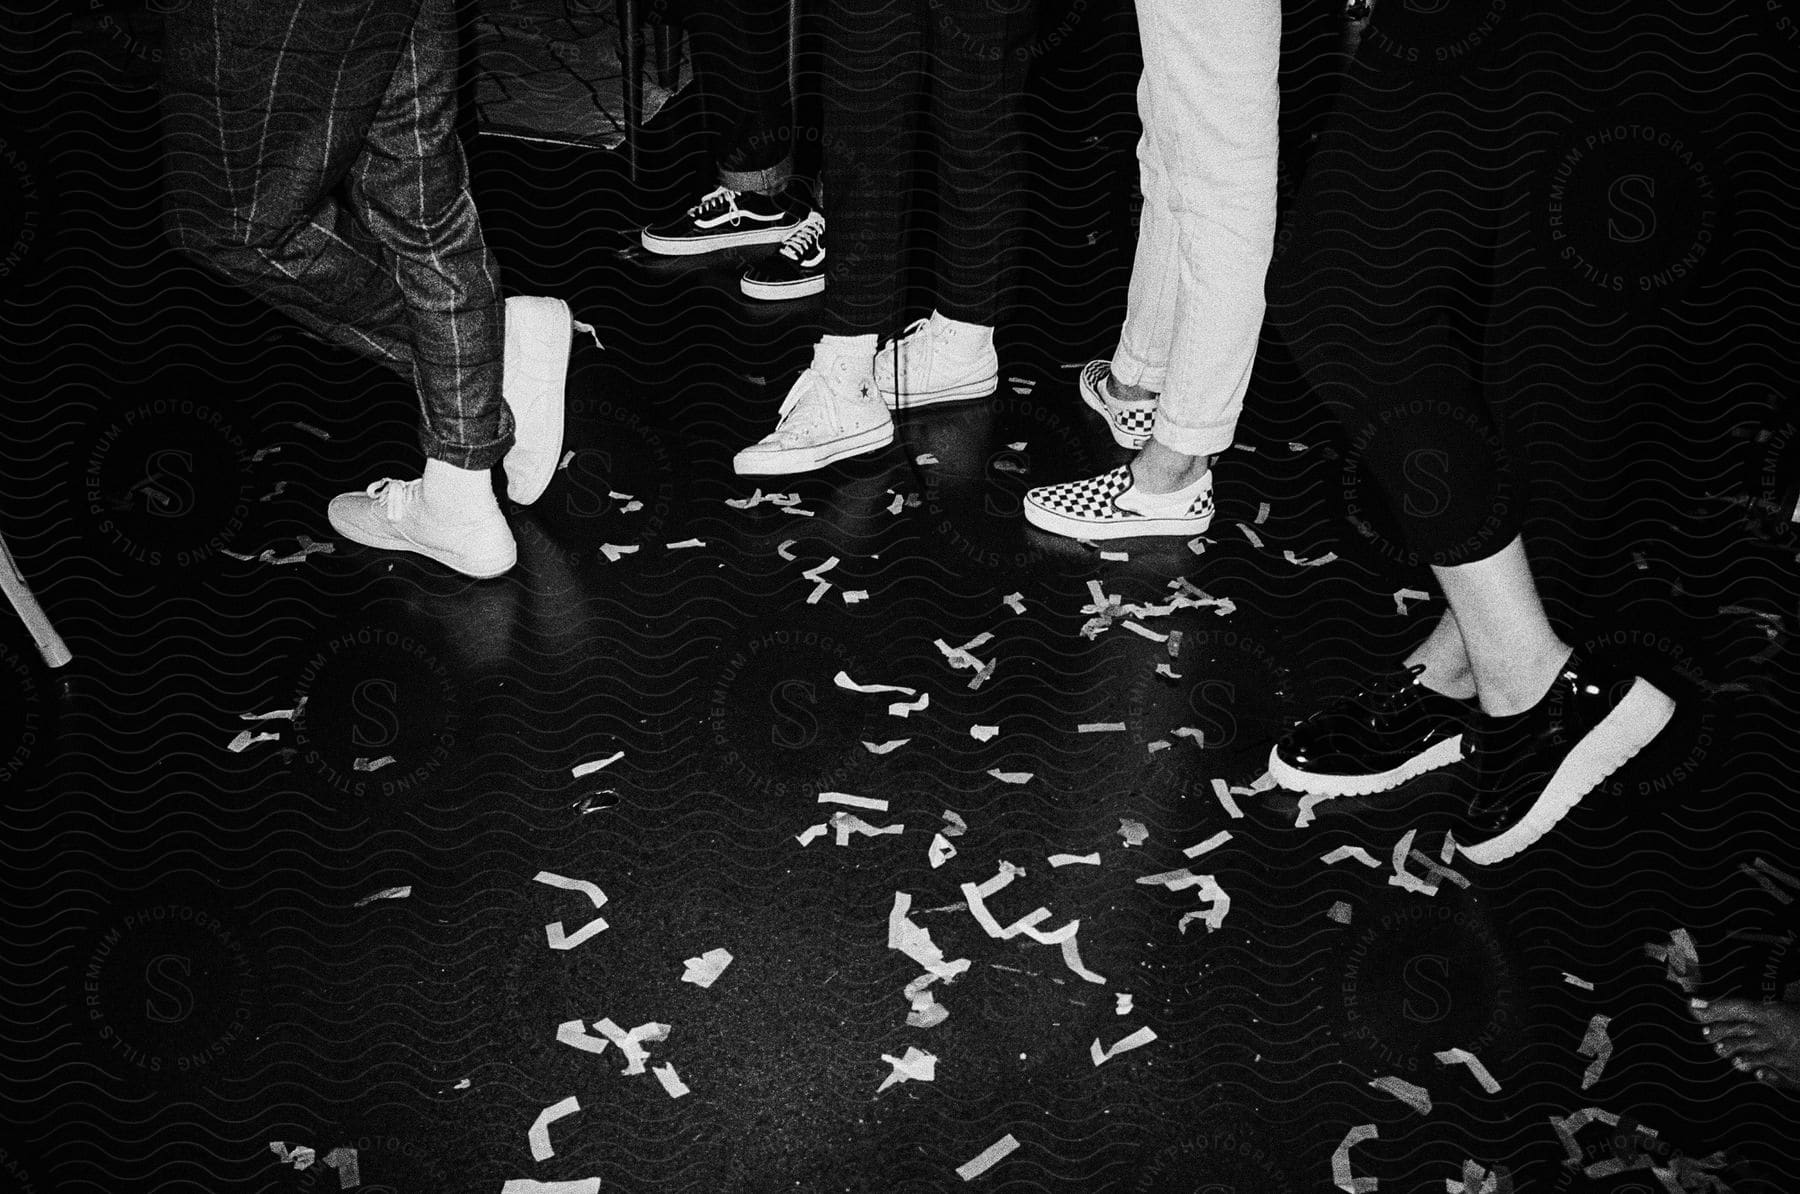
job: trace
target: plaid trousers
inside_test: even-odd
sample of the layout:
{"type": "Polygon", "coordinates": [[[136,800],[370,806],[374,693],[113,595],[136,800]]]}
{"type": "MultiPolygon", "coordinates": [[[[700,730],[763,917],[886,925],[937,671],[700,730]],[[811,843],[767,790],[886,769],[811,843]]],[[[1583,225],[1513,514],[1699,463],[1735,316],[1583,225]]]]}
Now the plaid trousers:
{"type": "Polygon", "coordinates": [[[495,263],[487,248],[468,186],[466,160],[454,130],[457,53],[454,0],[197,0],[168,19],[163,106],[166,165],[165,222],[173,242],[211,269],[286,313],[320,337],[381,361],[412,380],[420,398],[422,447],[426,455],[463,468],[491,468],[512,444],[512,421],[501,395],[504,318],[495,263]]]}

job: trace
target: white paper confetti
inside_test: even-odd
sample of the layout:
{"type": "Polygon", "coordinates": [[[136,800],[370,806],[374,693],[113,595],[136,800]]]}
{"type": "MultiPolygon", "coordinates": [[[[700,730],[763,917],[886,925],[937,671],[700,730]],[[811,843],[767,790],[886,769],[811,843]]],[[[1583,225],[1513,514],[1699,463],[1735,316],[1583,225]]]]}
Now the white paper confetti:
{"type": "Polygon", "coordinates": [[[1183,853],[1185,857],[1192,859],[1197,857],[1221,846],[1232,839],[1232,833],[1228,830],[1220,830],[1198,844],[1184,849],[1183,853]]]}
{"type": "Polygon", "coordinates": [[[586,1026],[582,1020],[577,1019],[559,1023],[556,1038],[559,1043],[584,1051],[596,1054],[604,1053],[610,1043],[603,1037],[596,1037],[588,1034],[586,1026]]]}
{"type": "Polygon", "coordinates": [[[591,761],[580,764],[572,768],[572,774],[574,778],[580,778],[598,771],[623,758],[625,752],[621,750],[606,758],[591,761]]]}
{"type": "Polygon", "coordinates": [[[1593,1059],[1584,1072],[1580,1089],[1587,1090],[1597,1083],[1613,1053],[1613,1045],[1608,1030],[1611,1017],[1596,1014],[1592,1017],[1584,1037],[1577,1050],[1580,1055],[1593,1059]]]}
{"type": "Polygon", "coordinates": [[[845,671],[840,670],[833,679],[837,687],[850,691],[867,694],[892,692],[910,696],[915,696],[919,690],[910,687],[880,684],[860,684],[850,679],[845,671]]]}
{"type": "Polygon", "coordinates": [[[353,760],[352,769],[358,772],[374,772],[393,764],[397,761],[393,755],[385,755],[378,758],[359,757],[353,760]]]}
{"type": "Polygon", "coordinates": [[[281,1164],[291,1164],[296,1171],[307,1170],[316,1161],[316,1153],[313,1148],[303,1145],[296,1145],[291,1148],[282,1141],[269,1141],[269,1148],[281,1164]]]}
{"type": "Polygon", "coordinates": [[[788,561],[792,561],[797,558],[790,550],[798,540],[789,539],[781,542],[777,545],[776,552],[779,557],[788,561]]]}
{"type": "Polygon", "coordinates": [[[1298,803],[1298,814],[1294,824],[1294,828],[1305,828],[1314,821],[1314,809],[1321,803],[1335,797],[1325,794],[1308,794],[1301,797],[1298,803]]]}
{"type": "Polygon", "coordinates": [[[1408,858],[1417,853],[1411,846],[1418,830],[1414,829],[1407,831],[1396,844],[1391,857],[1393,872],[1388,878],[1388,885],[1399,886],[1403,890],[1433,896],[1437,893],[1438,885],[1420,879],[1409,872],[1405,865],[1408,858]]]}
{"type": "Polygon", "coordinates": [[[671,1098],[679,1098],[689,1093],[689,1088],[681,1080],[672,1064],[665,1064],[652,1068],[651,1072],[656,1078],[671,1098]]]}
{"type": "Polygon", "coordinates": [[[1348,902],[1340,900],[1335,902],[1327,912],[1327,918],[1341,924],[1348,925],[1352,922],[1353,911],[1352,907],[1348,902]]]}
{"type": "Polygon", "coordinates": [[[952,810],[945,810],[942,814],[943,819],[949,824],[943,831],[945,837],[957,837],[967,832],[967,825],[963,818],[952,810]]]}
{"type": "MultiPolygon", "coordinates": [[[[560,950],[573,949],[607,928],[607,921],[596,916],[574,934],[565,934],[563,922],[557,921],[544,926],[549,948],[560,950]]],[[[597,886],[589,881],[569,878],[546,871],[541,871],[533,877],[536,882],[586,895],[596,910],[603,907],[608,899],[597,886]]]]}
{"type": "Polygon", "coordinates": [[[1266,501],[1259,502],[1259,507],[1256,515],[1252,521],[1256,525],[1261,525],[1265,524],[1270,512],[1270,504],[1266,501]]]}
{"type": "Polygon", "coordinates": [[[1124,732],[1127,728],[1124,723],[1116,722],[1107,722],[1105,723],[1081,723],[1078,727],[1078,733],[1124,732]]]}
{"type": "Polygon", "coordinates": [[[877,1094],[896,1084],[908,1081],[934,1081],[937,1056],[909,1045],[903,1057],[882,1054],[882,1059],[891,1065],[892,1071],[877,1088],[877,1094]]]}
{"type": "Polygon", "coordinates": [[[1592,991],[1596,990],[1594,984],[1569,972],[1563,972],[1562,977],[1564,982],[1584,990],[1592,991]]]}
{"type": "Polygon", "coordinates": [[[1397,614],[1404,616],[1409,613],[1408,600],[1419,601],[1430,601],[1431,595],[1425,592],[1408,588],[1403,588],[1394,592],[1392,596],[1397,614]]]}
{"type": "Polygon", "coordinates": [[[1015,592],[1002,598],[1003,603],[1012,609],[1016,615],[1021,615],[1026,612],[1021,593],[1015,592]]]}
{"type": "Polygon", "coordinates": [[[580,1106],[576,1096],[572,1095],[542,1110],[528,1131],[530,1150],[534,1160],[541,1162],[554,1156],[554,1151],[549,1139],[549,1126],[556,1121],[579,1112],[580,1106]]]}
{"type": "Polygon", "coordinates": [[[933,838],[928,849],[928,859],[933,869],[939,868],[947,861],[956,856],[957,851],[954,845],[941,833],[936,833],[933,838]]]}
{"type": "Polygon", "coordinates": [[[836,832],[836,845],[840,847],[846,846],[852,834],[872,837],[876,836],[901,834],[904,830],[904,823],[899,823],[877,827],[851,813],[837,812],[832,815],[830,822],[836,832]]]}
{"type": "Polygon", "coordinates": [[[843,599],[847,605],[859,603],[868,599],[869,595],[866,590],[845,590],[842,594],[843,599]]]}
{"type": "Polygon", "coordinates": [[[915,464],[922,466],[939,464],[939,461],[935,454],[927,452],[918,455],[915,459],[915,464]]]}
{"type": "Polygon", "coordinates": [[[823,822],[810,826],[800,834],[795,836],[802,846],[809,846],[814,840],[828,832],[828,825],[823,822]]]}
{"type": "Polygon", "coordinates": [[[706,543],[698,538],[691,538],[686,540],[671,542],[666,545],[666,550],[678,550],[705,547],[706,543]]]}
{"type": "Polygon", "coordinates": [[[1331,1160],[1332,1175],[1335,1186],[1348,1194],[1370,1194],[1377,1189],[1377,1178],[1366,1176],[1353,1177],[1348,1153],[1352,1148],[1367,1140],[1378,1138],[1378,1129],[1373,1123],[1352,1127],[1332,1155],[1331,1160]]]}
{"type": "Polygon", "coordinates": [[[889,715],[904,718],[913,712],[919,712],[929,707],[929,693],[922,693],[913,702],[896,702],[889,705],[887,711],[889,715]]]}
{"type": "Polygon", "coordinates": [[[240,753],[249,746],[258,743],[268,741],[279,741],[280,737],[279,733],[271,732],[253,733],[249,730],[242,730],[227,745],[227,749],[233,753],[240,753]]]}
{"type": "Polygon", "coordinates": [[[679,981],[691,983],[703,989],[708,988],[718,979],[734,959],[729,951],[721,947],[709,950],[698,956],[684,959],[685,970],[679,981]]]}
{"type": "Polygon", "coordinates": [[[1435,1053],[1435,1058],[1441,1063],[1447,1065],[1464,1065],[1483,1090],[1489,1093],[1498,1093],[1502,1087],[1486,1067],[1475,1055],[1464,1049],[1458,1047],[1435,1053]]]}
{"type": "Polygon", "coordinates": [[[837,804],[874,811],[885,812],[889,810],[889,803],[886,799],[862,797],[838,792],[821,792],[816,799],[819,804],[837,804]]]}
{"type": "Polygon", "coordinates": [[[1382,865],[1362,847],[1353,845],[1343,845],[1322,856],[1321,861],[1327,864],[1332,864],[1349,859],[1353,859],[1372,869],[1377,869],[1382,865]]]}
{"type": "Polygon", "coordinates": [[[609,543],[602,543],[599,549],[609,562],[616,562],[625,555],[635,553],[640,550],[639,545],[620,545],[609,543]]]}
{"type": "Polygon", "coordinates": [[[1255,548],[1261,549],[1264,545],[1262,538],[1248,525],[1242,522],[1234,523],[1255,548]]]}
{"type": "Polygon", "coordinates": [[[975,740],[985,742],[992,740],[1000,733],[1000,727],[993,725],[971,725],[970,734],[975,740]]]}
{"type": "Polygon", "coordinates": [[[1158,1039],[1153,1029],[1145,1026],[1126,1036],[1109,1048],[1103,1048],[1099,1039],[1095,1038],[1090,1047],[1090,1057],[1096,1067],[1125,1052],[1144,1046],[1158,1039]]]}
{"type": "Polygon", "coordinates": [[[875,755],[886,755],[911,741],[909,737],[887,741],[879,744],[865,740],[861,742],[866,750],[875,755]]]}
{"type": "Polygon", "coordinates": [[[1078,855],[1070,853],[1060,853],[1048,856],[1047,861],[1053,868],[1068,865],[1101,865],[1101,856],[1097,851],[1084,855],[1078,855]]]}
{"type": "Polygon", "coordinates": [[[1384,1091],[1407,1103],[1421,1115],[1429,1115],[1432,1110],[1432,1102],[1429,1092],[1424,1088],[1394,1075],[1375,1078],[1369,1083],[1370,1087],[1384,1091]]]}
{"type": "Polygon", "coordinates": [[[593,1024],[627,1057],[627,1065],[621,1073],[627,1076],[645,1073],[648,1055],[642,1044],[660,1042],[667,1039],[671,1028],[668,1024],[650,1022],[626,1031],[608,1018],[604,1018],[593,1024]]]}
{"type": "Polygon", "coordinates": [[[1115,1015],[1127,1015],[1132,1011],[1133,997],[1131,993],[1116,993],[1115,1015]]]}
{"type": "Polygon", "coordinates": [[[412,890],[410,885],[386,888],[356,900],[354,906],[359,907],[367,905],[378,900],[401,899],[410,897],[412,890]]]}
{"type": "Polygon", "coordinates": [[[1011,1134],[1007,1134],[975,1157],[957,1168],[956,1173],[966,1182],[978,1177],[1018,1148],[1020,1143],[1011,1134]]]}
{"type": "Polygon", "coordinates": [[[1239,819],[1244,815],[1236,802],[1226,781],[1220,778],[1213,778],[1210,782],[1213,793],[1223,808],[1232,819],[1239,819]]]}
{"type": "Polygon", "coordinates": [[[1185,935],[1187,925],[1197,918],[1205,923],[1209,933],[1220,929],[1231,906],[1231,898],[1217,883],[1213,876],[1199,876],[1200,881],[1198,898],[1212,903],[1205,911],[1185,913],[1178,922],[1178,929],[1185,935]]]}
{"type": "Polygon", "coordinates": [[[1126,847],[1141,846],[1148,838],[1148,831],[1142,822],[1125,818],[1120,818],[1120,827],[1117,832],[1123,838],[1126,847]]]}
{"type": "Polygon", "coordinates": [[[932,977],[949,982],[970,968],[971,962],[966,958],[947,963],[942,952],[933,942],[927,930],[910,920],[907,914],[911,905],[910,893],[896,892],[894,903],[889,914],[887,947],[902,953],[924,968],[932,977]]]}
{"type": "Polygon", "coordinates": [[[559,1181],[539,1181],[532,1179],[511,1179],[502,1184],[501,1194],[600,1194],[600,1177],[559,1181]]]}
{"type": "Polygon", "coordinates": [[[1015,785],[1021,785],[1030,781],[1034,777],[1032,772],[1009,772],[996,769],[991,769],[986,773],[1000,782],[1015,785]]]}

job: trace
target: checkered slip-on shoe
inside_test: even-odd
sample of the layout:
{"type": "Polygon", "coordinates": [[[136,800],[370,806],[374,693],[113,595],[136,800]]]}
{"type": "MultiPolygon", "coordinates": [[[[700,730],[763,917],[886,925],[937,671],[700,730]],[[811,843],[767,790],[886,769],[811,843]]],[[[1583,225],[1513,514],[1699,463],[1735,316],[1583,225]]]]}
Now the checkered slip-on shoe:
{"type": "Polygon", "coordinates": [[[1110,371],[1110,362],[1106,360],[1092,360],[1085,365],[1079,374],[1078,389],[1085,404],[1106,419],[1113,438],[1121,447],[1135,451],[1142,448],[1150,438],[1154,429],[1157,400],[1126,402],[1113,398],[1107,389],[1106,380],[1110,371]]]}
{"type": "Polygon", "coordinates": [[[1171,494],[1151,495],[1134,491],[1131,471],[1127,464],[1096,477],[1028,490],[1023,508],[1027,521],[1040,529],[1073,538],[1095,540],[1151,536],[1190,536],[1204,533],[1210,526],[1214,513],[1211,470],[1195,483],[1171,494]]]}

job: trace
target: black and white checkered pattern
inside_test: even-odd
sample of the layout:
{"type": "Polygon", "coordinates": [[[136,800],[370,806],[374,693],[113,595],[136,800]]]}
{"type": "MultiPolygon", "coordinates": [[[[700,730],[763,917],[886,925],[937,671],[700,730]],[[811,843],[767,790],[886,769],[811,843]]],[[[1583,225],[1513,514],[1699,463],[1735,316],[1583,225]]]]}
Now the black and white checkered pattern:
{"type": "MultiPolygon", "coordinates": [[[[1132,481],[1129,466],[1121,466],[1106,473],[1082,480],[1035,488],[1027,493],[1026,502],[1064,521],[1071,521],[1094,527],[1119,526],[1146,521],[1146,516],[1119,509],[1115,503],[1116,498],[1130,488],[1132,481]]],[[[1210,521],[1214,511],[1214,500],[1211,485],[1204,486],[1183,513],[1169,517],[1210,521]]]]}
{"type": "Polygon", "coordinates": [[[1111,396],[1104,384],[1111,368],[1108,360],[1089,361],[1081,370],[1078,385],[1084,403],[1107,419],[1112,436],[1119,445],[1131,450],[1138,450],[1148,441],[1154,429],[1156,402],[1127,403],[1118,401],[1111,396]]]}

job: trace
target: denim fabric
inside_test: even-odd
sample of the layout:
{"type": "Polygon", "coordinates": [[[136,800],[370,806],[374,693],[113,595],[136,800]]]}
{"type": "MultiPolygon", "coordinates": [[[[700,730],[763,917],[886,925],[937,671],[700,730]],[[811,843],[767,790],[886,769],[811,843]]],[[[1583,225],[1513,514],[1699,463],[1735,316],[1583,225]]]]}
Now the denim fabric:
{"type": "Polygon", "coordinates": [[[832,0],[818,15],[828,68],[821,82],[825,184],[831,201],[824,332],[835,335],[892,334],[901,311],[901,246],[910,198],[906,190],[915,142],[935,171],[940,219],[936,251],[937,309],[949,318],[992,326],[997,319],[1027,195],[1020,116],[1028,56],[1020,52],[1034,26],[1035,3],[992,3],[987,0],[832,0]]]}
{"type": "Polygon", "coordinates": [[[1123,329],[1111,368],[1118,381],[1160,392],[1154,438],[1176,452],[1216,456],[1230,446],[1246,394],[1266,306],[1263,286],[1273,251],[1276,216],[1281,12],[1279,0],[1137,0],[1144,69],[1136,95],[1144,129],[1137,149],[1144,201],[1123,329]]]}
{"type": "Polygon", "coordinates": [[[463,150],[454,133],[457,53],[454,0],[197,0],[168,19],[163,111],[166,146],[166,224],[175,243],[214,271],[275,306],[318,336],[384,362],[414,381],[421,407],[421,445],[426,455],[463,468],[491,468],[512,444],[512,421],[501,396],[504,329],[497,268],[486,246],[468,186],[463,150]]]}

